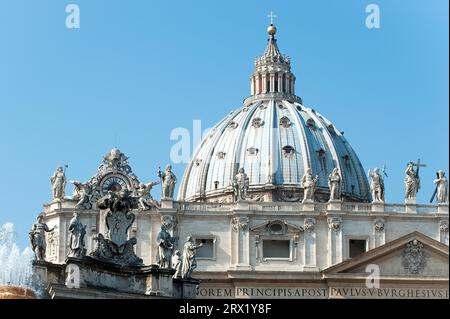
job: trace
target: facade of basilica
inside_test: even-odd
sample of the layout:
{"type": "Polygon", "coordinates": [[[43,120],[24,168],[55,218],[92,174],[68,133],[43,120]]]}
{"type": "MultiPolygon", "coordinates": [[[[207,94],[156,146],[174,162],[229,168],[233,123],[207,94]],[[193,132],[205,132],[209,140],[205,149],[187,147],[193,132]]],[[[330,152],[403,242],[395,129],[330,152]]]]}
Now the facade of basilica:
{"type": "MultiPolygon", "coordinates": [[[[50,297],[75,297],[64,288],[70,284],[70,269],[89,267],[99,260],[136,267],[159,267],[180,273],[183,279],[186,254],[195,255],[186,269],[193,270],[192,277],[200,281],[196,290],[196,298],[448,298],[448,182],[442,171],[435,181],[437,204],[425,205],[416,203],[416,196],[421,184],[434,182],[420,180],[420,161],[409,164],[405,172],[405,202],[400,204],[384,203],[383,170],[375,169],[367,174],[354,151],[340,130],[319,112],[302,104],[302,99],[295,94],[295,76],[291,71],[291,59],[280,52],[276,38],[277,28],[271,24],[267,30],[269,38],[265,53],[255,61],[254,71],[250,78],[251,94],[239,109],[232,111],[211,130],[196,149],[179,182],[169,166],[159,174],[160,180],[144,183],[133,173],[132,164],[124,153],[115,148],[104,156],[96,173],[88,182],[71,181],[75,190],[72,196],[65,196],[64,192],[67,182],[64,170],[60,167],[52,177],[53,200],[45,206],[38,224],[45,239],[40,268],[48,272],[40,279],[48,282],[50,297]],[[150,190],[160,182],[163,189],[163,197],[160,202],[152,198],[150,190]],[[50,268],[57,268],[62,280],[52,279],[50,268]],[[174,196],[175,184],[179,185],[178,197],[174,196]],[[168,250],[161,250],[162,242],[168,250]]],[[[114,297],[114,289],[107,295],[95,292],[104,290],[99,282],[86,280],[84,297],[114,297]]],[[[120,297],[141,297],[136,289],[120,297]]],[[[81,270],[81,276],[91,276],[81,270]]]]}

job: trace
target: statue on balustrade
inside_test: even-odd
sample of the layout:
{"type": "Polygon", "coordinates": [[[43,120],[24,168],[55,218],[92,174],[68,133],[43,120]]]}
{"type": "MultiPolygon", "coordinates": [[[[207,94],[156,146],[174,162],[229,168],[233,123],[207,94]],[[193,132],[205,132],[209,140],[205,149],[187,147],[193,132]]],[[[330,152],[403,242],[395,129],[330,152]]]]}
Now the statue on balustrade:
{"type": "Polygon", "coordinates": [[[441,170],[440,170],[436,173],[437,177],[433,182],[436,186],[435,195],[433,197],[437,195],[437,201],[439,204],[448,203],[448,181],[445,175],[445,174],[446,173],[441,170]]]}
{"type": "Polygon", "coordinates": [[[304,191],[304,198],[302,202],[306,202],[310,201],[310,202],[314,200],[314,196],[318,179],[318,175],[314,176],[312,174],[312,169],[308,168],[304,176],[302,177],[301,182],[301,186],[303,187],[304,191]]]}
{"type": "Polygon", "coordinates": [[[380,174],[379,172],[379,168],[375,168],[372,174],[370,170],[369,169],[368,174],[368,175],[370,179],[370,189],[372,197],[372,200],[374,203],[379,202],[384,202],[385,198],[385,193],[384,182],[383,178],[380,174]]]}
{"type": "Polygon", "coordinates": [[[58,166],[55,171],[51,177],[52,191],[52,196],[53,200],[60,200],[64,198],[65,194],[66,179],[65,172],[62,167],[63,166],[58,166]]]}
{"type": "Polygon", "coordinates": [[[334,201],[342,199],[341,198],[341,177],[338,168],[334,168],[331,174],[329,175],[328,180],[328,184],[330,191],[330,201],[334,201]]]}
{"type": "Polygon", "coordinates": [[[175,175],[172,171],[172,167],[171,165],[167,165],[165,170],[163,173],[159,168],[158,173],[158,177],[160,177],[162,184],[162,199],[173,199],[175,187],[177,180],[176,176],[175,175]]]}
{"type": "Polygon", "coordinates": [[[415,199],[418,192],[420,188],[420,178],[418,174],[418,172],[414,171],[414,165],[413,163],[409,163],[405,172],[405,199],[415,199]]]}
{"type": "Polygon", "coordinates": [[[245,200],[247,199],[247,194],[249,187],[249,180],[248,176],[245,172],[244,168],[240,168],[233,180],[233,185],[234,197],[236,201],[245,200]]]}

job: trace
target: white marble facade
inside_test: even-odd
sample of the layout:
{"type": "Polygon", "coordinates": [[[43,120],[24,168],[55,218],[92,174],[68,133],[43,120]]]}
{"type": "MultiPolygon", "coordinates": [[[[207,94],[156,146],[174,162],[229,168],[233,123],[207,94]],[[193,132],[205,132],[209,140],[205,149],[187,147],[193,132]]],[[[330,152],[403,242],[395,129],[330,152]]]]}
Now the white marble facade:
{"type": "MultiPolygon", "coordinates": [[[[283,269],[285,271],[320,271],[349,258],[349,241],[353,239],[366,240],[368,250],[373,249],[402,236],[417,231],[448,246],[448,205],[416,205],[414,210],[406,210],[405,205],[383,204],[383,211],[379,211],[378,205],[363,203],[342,203],[342,209],[330,211],[327,203],[316,203],[311,211],[303,210],[303,203],[249,203],[243,202],[228,204],[186,203],[173,202],[173,208],[165,208],[134,212],[137,218],[129,231],[131,237],[137,237],[136,253],[147,264],[155,263],[156,251],[155,241],[161,225],[161,219],[170,216],[173,220],[172,234],[179,236],[181,242],[189,235],[199,239],[213,239],[214,253],[210,258],[198,258],[198,271],[227,271],[231,269],[241,269],[259,271],[283,269]],[[263,258],[263,239],[290,240],[290,256],[286,258],[263,258]],[[281,223],[285,228],[274,234],[267,226],[271,223],[281,223]],[[378,211],[373,211],[375,205],[378,211]]],[[[68,226],[73,214],[75,202],[70,199],[45,205],[44,216],[49,227],[57,226],[54,232],[47,235],[47,245],[46,260],[56,263],[64,263],[68,252],[68,226]]],[[[87,226],[86,243],[88,255],[92,250],[95,244],[93,237],[104,230],[105,226],[99,210],[79,210],[80,221],[87,226]]]]}

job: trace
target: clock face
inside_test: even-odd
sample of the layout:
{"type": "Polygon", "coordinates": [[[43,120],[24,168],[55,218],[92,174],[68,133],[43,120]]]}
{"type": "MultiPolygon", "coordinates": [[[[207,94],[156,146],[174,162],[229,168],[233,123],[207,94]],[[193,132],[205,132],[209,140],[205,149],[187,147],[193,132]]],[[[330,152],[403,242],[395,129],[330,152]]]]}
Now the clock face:
{"type": "Polygon", "coordinates": [[[102,181],[101,190],[102,194],[105,195],[109,192],[107,191],[117,192],[121,191],[123,189],[127,188],[128,184],[125,179],[125,178],[118,175],[113,175],[105,178],[103,182],[102,181]]]}

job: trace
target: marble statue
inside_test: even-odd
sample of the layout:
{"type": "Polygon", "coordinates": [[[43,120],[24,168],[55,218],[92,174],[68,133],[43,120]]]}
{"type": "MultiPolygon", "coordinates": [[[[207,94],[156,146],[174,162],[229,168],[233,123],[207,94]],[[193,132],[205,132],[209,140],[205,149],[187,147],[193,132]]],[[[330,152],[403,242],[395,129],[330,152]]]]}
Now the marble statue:
{"type": "Polygon", "coordinates": [[[380,174],[379,172],[379,168],[375,168],[373,172],[373,174],[369,169],[368,174],[368,175],[370,179],[370,188],[373,202],[384,202],[385,191],[383,178],[380,174]]]}
{"type": "Polygon", "coordinates": [[[83,225],[80,220],[77,212],[74,212],[73,217],[70,222],[69,225],[70,238],[69,239],[69,252],[68,257],[84,257],[86,251],[84,239],[86,232],[86,225],[83,225]]]}
{"type": "Polygon", "coordinates": [[[409,163],[405,172],[405,199],[415,199],[416,195],[420,188],[420,178],[417,173],[417,172],[414,171],[414,165],[413,163],[409,163]]]}
{"type": "Polygon", "coordinates": [[[437,185],[436,186],[437,202],[441,204],[442,203],[448,203],[448,181],[445,175],[445,174],[446,173],[441,170],[440,169],[437,173],[437,178],[432,182],[437,185]]]}
{"type": "Polygon", "coordinates": [[[159,184],[161,182],[157,181],[155,182],[150,182],[145,184],[141,183],[139,185],[136,190],[136,192],[138,199],[139,208],[143,209],[141,210],[146,210],[151,208],[152,207],[159,207],[159,203],[152,198],[151,193],[152,187],[159,184]]]}
{"type": "Polygon", "coordinates": [[[183,251],[182,264],[181,277],[184,279],[190,279],[193,271],[197,266],[197,265],[195,257],[196,251],[197,249],[203,246],[203,244],[195,245],[191,236],[188,236],[187,239],[186,243],[184,245],[183,251]]]}
{"type": "Polygon", "coordinates": [[[65,173],[62,167],[58,166],[52,176],[51,175],[52,193],[53,199],[63,199],[65,194],[66,178],[65,173]]]}
{"type": "Polygon", "coordinates": [[[165,172],[158,171],[158,177],[160,177],[162,184],[162,198],[165,199],[173,199],[174,191],[177,180],[176,177],[172,171],[172,167],[171,165],[167,165],[165,171],[165,172]]]}
{"type": "Polygon", "coordinates": [[[93,196],[93,190],[92,186],[89,182],[87,183],[82,183],[76,180],[72,181],[70,181],[74,186],[73,194],[72,199],[77,200],[77,204],[75,206],[76,209],[81,208],[87,209],[91,209],[92,207],[91,200],[93,196]]]}
{"type": "Polygon", "coordinates": [[[176,278],[180,278],[181,276],[182,265],[182,261],[181,254],[179,250],[176,250],[173,255],[172,259],[172,263],[174,270],[175,268],[175,273],[173,276],[174,280],[176,278]]]}
{"type": "Polygon", "coordinates": [[[249,187],[249,179],[246,173],[245,172],[244,168],[240,168],[237,175],[234,177],[233,184],[233,188],[234,192],[235,200],[244,200],[247,198],[247,194],[249,187]]]}
{"type": "Polygon", "coordinates": [[[162,223],[160,232],[158,233],[156,241],[157,241],[158,247],[157,261],[156,261],[160,268],[172,268],[172,254],[174,247],[175,242],[177,237],[172,237],[163,223],[162,223]]]}
{"type": "Polygon", "coordinates": [[[304,176],[303,176],[301,181],[301,185],[304,189],[304,198],[302,202],[311,201],[315,200],[314,199],[314,195],[318,178],[318,176],[313,176],[312,173],[312,169],[308,168],[304,176]]]}
{"type": "Polygon", "coordinates": [[[38,215],[36,222],[32,227],[31,231],[29,233],[29,237],[32,248],[35,255],[35,259],[38,261],[45,261],[46,243],[45,232],[50,232],[57,228],[55,226],[51,229],[49,229],[47,224],[43,222],[43,215],[38,215]]]}
{"type": "Polygon", "coordinates": [[[338,168],[334,168],[331,174],[329,175],[328,180],[328,184],[330,191],[330,201],[340,200],[341,198],[341,177],[338,168]]]}

